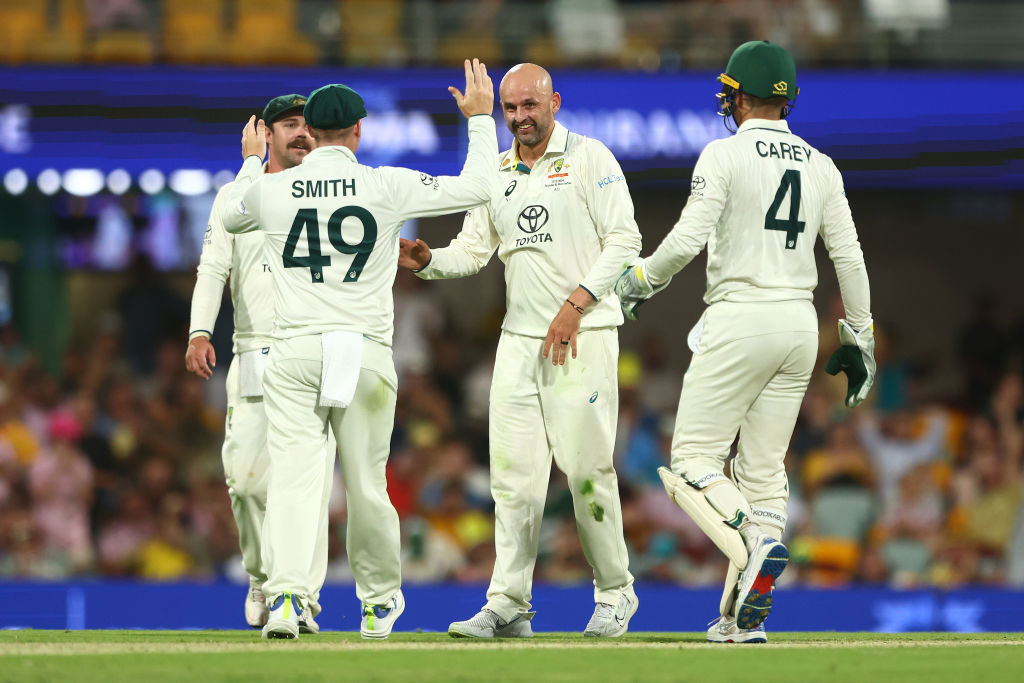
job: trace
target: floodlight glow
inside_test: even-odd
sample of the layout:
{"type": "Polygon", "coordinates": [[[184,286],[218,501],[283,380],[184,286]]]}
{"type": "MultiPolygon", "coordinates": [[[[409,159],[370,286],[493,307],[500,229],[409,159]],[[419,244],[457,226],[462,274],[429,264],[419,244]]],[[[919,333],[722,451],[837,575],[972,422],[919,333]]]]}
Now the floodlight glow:
{"type": "Polygon", "coordinates": [[[125,169],[115,169],[109,173],[106,180],[108,189],[114,194],[121,195],[128,191],[131,185],[131,176],[125,169]]]}
{"type": "Polygon", "coordinates": [[[25,171],[19,168],[9,170],[5,175],[3,181],[6,191],[13,195],[18,195],[25,191],[29,182],[29,178],[25,171]]]}
{"type": "Polygon", "coordinates": [[[138,184],[143,191],[148,194],[158,194],[165,186],[165,176],[161,171],[154,169],[149,169],[141,173],[138,179],[138,184]]]}
{"type": "Polygon", "coordinates": [[[208,171],[200,169],[180,169],[171,173],[169,179],[169,185],[172,190],[180,194],[189,196],[205,194],[211,190],[212,184],[211,174],[208,171]]]}
{"type": "Polygon", "coordinates": [[[54,169],[51,168],[41,171],[37,178],[37,185],[40,191],[47,195],[52,195],[59,191],[61,186],[61,175],[54,169]]]}
{"type": "Polygon", "coordinates": [[[66,192],[75,196],[84,197],[95,195],[103,189],[105,181],[103,173],[98,169],[73,168],[66,171],[63,176],[63,187],[66,192]]]}

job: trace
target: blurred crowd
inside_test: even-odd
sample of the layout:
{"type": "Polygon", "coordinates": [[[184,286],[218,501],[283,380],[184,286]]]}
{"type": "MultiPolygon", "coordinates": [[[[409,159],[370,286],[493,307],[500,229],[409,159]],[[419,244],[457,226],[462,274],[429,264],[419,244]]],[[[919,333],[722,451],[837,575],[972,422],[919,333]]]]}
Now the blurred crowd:
{"type": "Polygon", "coordinates": [[[300,65],[390,66],[460,64],[466,56],[476,56],[492,65],[531,61],[551,66],[599,66],[651,70],[722,67],[735,45],[750,39],[769,39],[786,45],[802,65],[893,65],[955,63],[1020,64],[1020,9],[1000,0],[935,0],[908,2],[901,0],[257,0],[7,0],[0,4],[0,63],[34,63],[300,65]]]}
{"type": "MultiPolygon", "coordinates": [[[[135,577],[150,580],[223,577],[244,581],[220,458],[224,418],[224,376],[230,360],[230,299],[225,299],[214,340],[218,353],[217,374],[208,383],[183,371],[188,305],[140,256],[115,306],[96,321],[99,332],[70,345],[57,376],[46,373],[11,323],[0,328],[0,578],[135,577]]],[[[956,342],[962,387],[951,396],[928,396],[922,388],[936,368],[901,355],[895,327],[876,325],[879,372],[870,401],[853,412],[843,407],[844,381],[815,374],[787,458],[791,492],[787,539],[795,559],[785,581],[828,586],[860,582],[902,585],[1024,584],[1024,529],[1021,452],[1024,447],[1024,392],[1020,373],[1024,326],[1008,329],[995,322],[990,301],[980,298],[956,342]]],[[[487,471],[487,403],[492,364],[502,311],[495,310],[463,333],[428,285],[403,271],[396,284],[395,361],[401,380],[389,472],[389,493],[401,517],[406,581],[486,582],[493,566],[493,518],[487,471]]],[[[723,557],[663,492],[655,470],[667,461],[683,369],[671,366],[665,338],[648,335],[619,358],[620,418],[615,454],[631,568],[637,578],[695,586],[717,584],[724,573],[723,557]]],[[[588,582],[592,576],[579,545],[566,480],[555,469],[548,492],[537,571],[537,580],[555,583],[588,582]]],[[[337,476],[331,503],[330,582],[351,580],[344,549],[346,512],[343,482],[337,476]]],[[[820,366],[836,344],[835,309],[822,321],[820,366]]]]}

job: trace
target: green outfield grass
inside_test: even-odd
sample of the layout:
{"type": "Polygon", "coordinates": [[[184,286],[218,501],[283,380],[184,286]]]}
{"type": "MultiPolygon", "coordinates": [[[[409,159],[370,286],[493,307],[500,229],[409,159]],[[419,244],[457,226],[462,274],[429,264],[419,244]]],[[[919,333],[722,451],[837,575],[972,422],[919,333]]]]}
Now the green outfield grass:
{"type": "Polygon", "coordinates": [[[136,683],[230,681],[501,681],[519,683],[538,681],[785,681],[796,683],[823,681],[908,681],[985,683],[1022,680],[1024,668],[1024,634],[971,634],[771,633],[768,645],[727,646],[706,644],[700,633],[632,633],[614,642],[585,639],[578,634],[540,634],[531,641],[483,641],[453,640],[442,634],[397,633],[384,642],[362,641],[356,633],[324,633],[291,641],[261,641],[256,631],[49,631],[27,630],[0,632],[0,681],[132,681],[136,683]]]}

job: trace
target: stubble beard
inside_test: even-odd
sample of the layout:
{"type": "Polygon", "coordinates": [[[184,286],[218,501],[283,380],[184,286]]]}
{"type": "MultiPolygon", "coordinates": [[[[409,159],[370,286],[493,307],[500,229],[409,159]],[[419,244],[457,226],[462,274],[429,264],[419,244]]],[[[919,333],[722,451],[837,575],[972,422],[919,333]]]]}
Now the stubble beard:
{"type": "Polygon", "coordinates": [[[519,126],[527,121],[521,121],[510,125],[510,130],[520,145],[530,148],[534,147],[544,139],[550,130],[550,124],[542,129],[541,124],[534,120],[529,121],[534,125],[531,133],[524,135],[519,132],[519,126]]]}

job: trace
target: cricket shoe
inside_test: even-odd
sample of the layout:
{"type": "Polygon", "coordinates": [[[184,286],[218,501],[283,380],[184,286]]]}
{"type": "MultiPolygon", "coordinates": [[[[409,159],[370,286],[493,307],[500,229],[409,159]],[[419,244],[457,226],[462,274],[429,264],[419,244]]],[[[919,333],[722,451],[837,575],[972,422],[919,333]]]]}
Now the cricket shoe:
{"type": "Polygon", "coordinates": [[[484,608],[472,618],[464,621],[450,623],[448,631],[449,636],[456,638],[533,638],[531,622],[535,612],[518,613],[512,621],[505,621],[494,612],[488,609],[484,608]]]}
{"type": "Polygon", "coordinates": [[[401,590],[398,590],[394,596],[384,605],[372,605],[364,603],[360,632],[362,639],[386,639],[391,633],[394,623],[404,610],[405,606],[405,600],[401,590]]]}
{"type": "Polygon", "coordinates": [[[749,557],[747,565],[742,574],[737,595],[736,620],[738,628],[744,630],[755,629],[766,619],[772,608],[774,583],[786,567],[789,555],[787,548],[780,542],[762,534],[757,539],[749,557]]]}
{"type": "Polygon", "coordinates": [[[592,616],[584,632],[584,637],[603,637],[614,638],[619,637],[627,632],[630,619],[638,609],[638,600],[631,586],[628,591],[620,595],[616,605],[604,603],[598,603],[592,616]]]}
{"type": "Polygon", "coordinates": [[[728,617],[723,616],[709,624],[706,636],[707,642],[720,643],[767,643],[767,637],[763,622],[753,629],[741,629],[737,627],[736,620],[728,617]]]}
{"type": "Polygon", "coordinates": [[[299,632],[299,621],[300,611],[298,598],[293,593],[285,592],[275,601],[271,608],[268,620],[262,631],[262,638],[267,639],[297,639],[299,632]]]}
{"type": "Polygon", "coordinates": [[[315,634],[319,632],[320,628],[314,618],[313,610],[307,607],[307,609],[303,610],[298,619],[298,625],[299,633],[306,634],[315,634]]]}
{"type": "Polygon", "coordinates": [[[266,603],[266,598],[260,587],[251,584],[246,597],[244,609],[245,617],[247,624],[253,628],[262,628],[268,621],[269,610],[266,603]]]}

